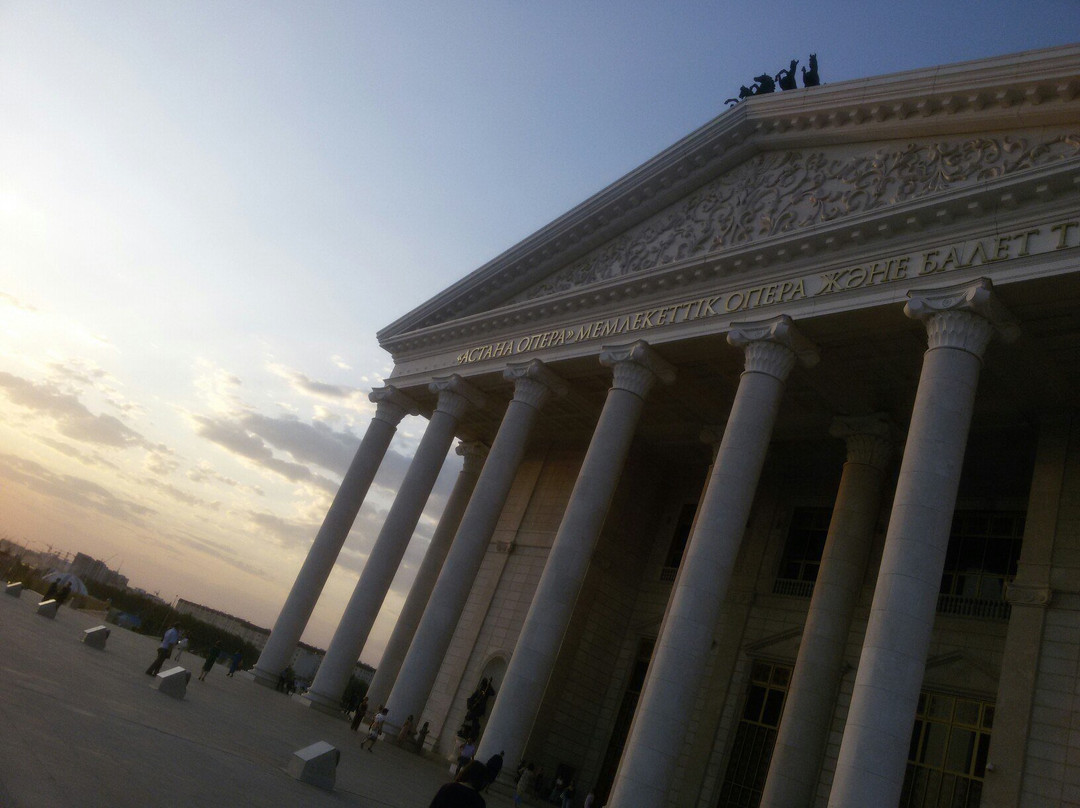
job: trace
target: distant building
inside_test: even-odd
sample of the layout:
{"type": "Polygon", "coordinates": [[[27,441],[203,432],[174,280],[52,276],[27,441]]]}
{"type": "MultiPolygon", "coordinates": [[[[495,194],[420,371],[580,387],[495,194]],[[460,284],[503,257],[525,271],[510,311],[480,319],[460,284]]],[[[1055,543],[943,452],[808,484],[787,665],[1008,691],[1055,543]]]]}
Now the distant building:
{"type": "Polygon", "coordinates": [[[261,651],[265,645],[270,633],[269,629],[259,627],[247,621],[218,610],[182,599],[178,599],[175,608],[178,613],[190,615],[203,622],[238,636],[244,641],[251,644],[261,651]]]}
{"type": "Polygon", "coordinates": [[[70,572],[85,581],[91,581],[119,589],[127,589],[128,578],[120,573],[109,568],[105,562],[79,552],[70,565],[70,572]]]}

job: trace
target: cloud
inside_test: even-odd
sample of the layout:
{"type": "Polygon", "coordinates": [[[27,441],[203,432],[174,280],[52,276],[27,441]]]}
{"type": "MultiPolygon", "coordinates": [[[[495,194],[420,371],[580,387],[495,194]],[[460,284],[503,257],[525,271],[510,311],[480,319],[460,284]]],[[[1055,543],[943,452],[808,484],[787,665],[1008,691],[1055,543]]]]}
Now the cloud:
{"type": "Polygon", "coordinates": [[[275,363],[268,363],[268,369],[288,382],[294,391],[321,399],[327,399],[337,402],[350,402],[362,409],[370,407],[367,397],[367,391],[344,385],[338,385],[317,381],[300,372],[275,363]]]}
{"type": "Polygon", "coordinates": [[[80,401],[77,395],[63,392],[57,385],[51,382],[37,383],[0,371],[0,387],[12,403],[34,411],[38,416],[52,419],[61,434],[78,441],[119,448],[140,447],[151,449],[161,448],[151,444],[140,434],[112,415],[95,415],[80,401]]]}
{"type": "Polygon", "coordinates": [[[338,486],[330,480],[313,472],[307,466],[275,457],[269,445],[260,436],[253,434],[239,421],[198,415],[192,415],[197,434],[220,446],[230,453],[246,459],[291,481],[310,483],[329,492],[335,492],[338,486]]]}
{"type": "Polygon", "coordinates": [[[83,452],[71,445],[45,436],[39,436],[38,440],[52,449],[76,460],[84,465],[95,467],[107,467],[113,469],[119,469],[118,465],[96,454],[90,455],[83,452]]]}
{"type": "Polygon", "coordinates": [[[15,308],[31,313],[36,313],[37,309],[33,306],[23,302],[17,298],[9,294],[0,292],[0,302],[15,308]]]}
{"type": "Polygon", "coordinates": [[[215,482],[260,496],[265,496],[265,492],[261,487],[247,485],[218,472],[206,462],[202,462],[196,467],[188,470],[186,475],[189,480],[198,483],[206,483],[215,482]]]}
{"type": "Polygon", "coordinates": [[[251,413],[239,418],[239,424],[277,449],[288,452],[295,460],[304,463],[313,463],[337,474],[344,475],[361,440],[350,431],[338,432],[326,424],[318,421],[308,424],[291,415],[273,417],[251,413]]]}
{"type": "Polygon", "coordinates": [[[79,477],[55,473],[33,461],[12,455],[0,454],[0,477],[45,495],[59,499],[70,505],[81,507],[143,527],[143,518],[157,513],[155,510],[139,503],[119,497],[97,483],[79,477]]]}
{"type": "Polygon", "coordinates": [[[281,546],[289,548],[298,548],[310,545],[317,533],[320,525],[316,523],[296,520],[289,520],[272,513],[263,511],[248,511],[246,515],[256,528],[276,538],[281,546]]]}
{"type": "Polygon", "coordinates": [[[140,484],[158,491],[183,504],[192,507],[201,507],[216,511],[220,509],[220,503],[205,500],[173,485],[151,478],[144,478],[136,481],[140,484]]]}
{"type": "Polygon", "coordinates": [[[331,356],[331,362],[336,366],[341,369],[346,370],[351,370],[352,368],[343,358],[338,355],[331,356]]]}

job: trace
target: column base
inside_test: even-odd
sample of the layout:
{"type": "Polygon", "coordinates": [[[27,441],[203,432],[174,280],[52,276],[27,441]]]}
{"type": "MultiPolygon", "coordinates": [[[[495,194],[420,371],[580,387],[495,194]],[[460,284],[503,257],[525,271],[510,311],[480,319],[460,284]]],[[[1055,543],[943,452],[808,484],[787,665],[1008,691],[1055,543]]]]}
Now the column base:
{"type": "Polygon", "coordinates": [[[325,714],[333,716],[342,719],[345,717],[337,701],[332,701],[319,694],[310,691],[304,694],[298,694],[291,697],[294,701],[304,706],[309,707],[325,714]]]}
{"type": "Polygon", "coordinates": [[[276,673],[272,675],[258,668],[252,668],[250,672],[255,683],[264,687],[276,690],[278,683],[279,677],[276,673]]]}

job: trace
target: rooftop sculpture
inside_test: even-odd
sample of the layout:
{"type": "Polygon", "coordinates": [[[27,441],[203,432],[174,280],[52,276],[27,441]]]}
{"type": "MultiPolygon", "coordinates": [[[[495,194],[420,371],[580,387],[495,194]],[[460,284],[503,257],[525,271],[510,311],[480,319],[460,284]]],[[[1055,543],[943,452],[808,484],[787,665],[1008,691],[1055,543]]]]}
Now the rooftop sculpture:
{"type": "MultiPolygon", "coordinates": [[[[726,104],[733,105],[748,97],[764,94],[773,93],[779,84],[780,91],[796,89],[797,85],[797,78],[796,69],[798,65],[798,60],[792,59],[788,68],[780,70],[777,74],[773,75],[766,73],[755,77],[753,85],[748,86],[742,85],[737,98],[730,98],[725,101],[726,104]]],[[[820,79],[816,54],[811,54],[809,58],[809,69],[802,67],[803,87],[812,87],[820,85],[820,79]]]]}

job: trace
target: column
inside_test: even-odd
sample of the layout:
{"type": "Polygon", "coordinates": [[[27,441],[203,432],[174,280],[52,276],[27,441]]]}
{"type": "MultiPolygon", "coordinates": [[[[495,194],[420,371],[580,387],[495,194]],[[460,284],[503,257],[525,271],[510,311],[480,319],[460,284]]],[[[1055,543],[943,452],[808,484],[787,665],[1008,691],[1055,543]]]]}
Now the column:
{"type": "Polygon", "coordinates": [[[310,690],[301,698],[305,703],[336,715],[339,711],[339,702],[416,526],[453,440],[458,421],[469,404],[483,407],[484,397],[458,375],[432,382],[430,389],[438,394],[438,403],[373,547],[310,690]]]}
{"type": "Polygon", "coordinates": [[[644,402],[644,397],[657,379],[669,384],[674,378],[674,369],[641,340],[628,346],[602,350],[600,362],[613,368],[613,381],[517,643],[478,750],[478,758],[483,760],[503,750],[507,761],[520,760],[540,706],[541,701],[623,467],[644,402]]]}
{"type": "Polygon", "coordinates": [[[890,425],[885,415],[834,419],[831,435],[846,438],[847,454],[820,566],[760,806],[764,808],[787,808],[812,804],[835,706],[835,698],[843,672],[845,647],[851,622],[863,583],[892,446],[890,425]]]}
{"type": "Polygon", "coordinates": [[[868,805],[896,805],[900,798],[910,740],[929,646],[958,485],[983,354],[995,328],[1007,339],[1019,333],[1012,319],[995,298],[989,280],[983,279],[968,285],[909,293],[906,315],[926,322],[928,341],[871,610],[829,802],[830,808],[864,808],[868,805]]]}
{"type": "Polygon", "coordinates": [[[370,424],[277,619],[267,642],[253,670],[255,681],[269,687],[276,687],[280,674],[291,662],[294,651],[314,608],[399,423],[406,414],[420,414],[417,405],[393,386],[374,389],[369,397],[378,407],[370,424]]]}
{"type": "Polygon", "coordinates": [[[465,460],[417,573],[367,693],[372,711],[385,704],[402,664],[465,511],[488,453],[487,447],[476,441],[459,444],[455,452],[465,460]]]}
{"type": "Polygon", "coordinates": [[[733,325],[727,339],[732,345],[744,348],[746,362],[720,447],[700,505],[620,764],[608,805],[612,808],[653,808],[664,803],[688,727],[695,713],[716,627],[769,444],[786,379],[798,358],[809,366],[817,362],[817,350],[798,331],[789,317],[782,315],[771,320],[733,325]]]}
{"type": "Polygon", "coordinates": [[[507,409],[474,495],[468,506],[427,608],[388,702],[392,726],[398,727],[408,714],[420,717],[465,605],[525,451],[527,441],[540,409],[553,392],[562,396],[566,389],[564,383],[538,360],[527,363],[511,365],[503,375],[515,383],[514,396],[507,409]]]}

